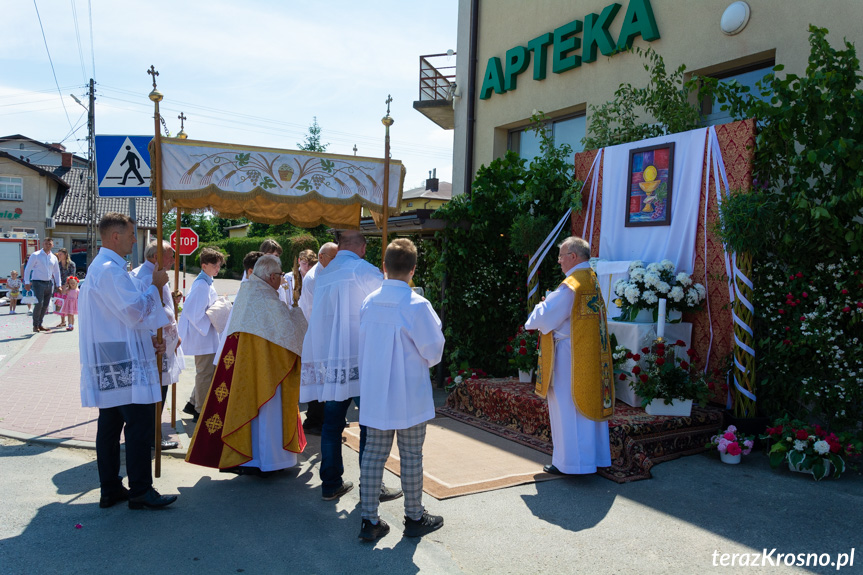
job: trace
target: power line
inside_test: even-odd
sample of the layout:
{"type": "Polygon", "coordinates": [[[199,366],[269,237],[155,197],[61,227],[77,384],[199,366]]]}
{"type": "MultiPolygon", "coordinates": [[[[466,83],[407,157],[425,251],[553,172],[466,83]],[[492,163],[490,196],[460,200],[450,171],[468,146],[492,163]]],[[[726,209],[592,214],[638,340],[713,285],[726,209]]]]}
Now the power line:
{"type": "Polygon", "coordinates": [[[89,25],[90,31],[90,43],[92,62],[92,78],[95,79],[96,75],[95,60],[95,56],[93,36],[93,30],[92,9],[91,0],[88,0],[89,25]]]}
{"type": "Polygon", "coordinates": [[[48,46],[43,25],[39,14],[38,7],[35,0],[33,1],[42,34],[46,50],[57,90],[60,97],[64,112],[71,129],[73,127],[66,108],[62,93],[60,89],[53,63],[48,46]]]}
{"type": "Polygon", "coordinates": [[[70,0],[72,12],[72,16],[75,32],[82,74],[82,78],[85,82],[87,79],[82,46],[79,27],[75,0],[70,0]]]}

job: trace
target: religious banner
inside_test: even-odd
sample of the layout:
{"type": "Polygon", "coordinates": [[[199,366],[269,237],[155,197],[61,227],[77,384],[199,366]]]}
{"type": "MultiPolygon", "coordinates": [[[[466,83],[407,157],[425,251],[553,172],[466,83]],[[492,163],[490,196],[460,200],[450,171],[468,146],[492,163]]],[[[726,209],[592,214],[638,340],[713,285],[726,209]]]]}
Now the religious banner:
{"type": "Polygon", "coordinates": [[[224,217],[246,217],[258,222],[276,224],[288,221],[302,227],[311,227],[324,223],[337,227],[357,227],[362,206],[377,214],[383,211],[384,180],[389,179],[388,202],[390,213],[397,213],[401,200],[405,170],[400,161],[390,160],[389,175],[384,175],[384,159],[246,146],[170,138],[161,138],[161,187],[166,211],[176,207],[186,210],[210,208],[224,217]]]}

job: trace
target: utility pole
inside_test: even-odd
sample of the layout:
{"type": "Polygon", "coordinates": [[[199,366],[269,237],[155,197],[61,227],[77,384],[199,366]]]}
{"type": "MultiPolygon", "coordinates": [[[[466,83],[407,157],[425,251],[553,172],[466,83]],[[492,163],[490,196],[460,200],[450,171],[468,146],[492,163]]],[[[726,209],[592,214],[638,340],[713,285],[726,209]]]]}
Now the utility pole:
{"type": "Polygon", "coordinates": [[[87,208],[88,215],[87,230],[87,263],[89,266],[96,254],[96,233],[98,224],[97,220],[96,205],[96,189],[95,180],[96,174],[95,170],[96,166],[95,147],[95,98],[94,79],[91,78],[89,84],[88,130],[88,175],[87,208]]]}

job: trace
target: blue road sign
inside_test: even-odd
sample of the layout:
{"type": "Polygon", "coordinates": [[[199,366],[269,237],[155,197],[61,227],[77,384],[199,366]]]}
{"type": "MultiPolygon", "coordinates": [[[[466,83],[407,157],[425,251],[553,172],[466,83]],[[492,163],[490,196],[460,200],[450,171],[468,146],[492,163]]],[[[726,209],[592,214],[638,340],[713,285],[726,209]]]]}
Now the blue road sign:
{"type": "Polygon", "coordinates": [[[95,142],[98,196],[103,197],[148,197],[152,195],[150,189],[150,157],[147,145],[154,137],[148,136],[96,135],[95,142]]]}

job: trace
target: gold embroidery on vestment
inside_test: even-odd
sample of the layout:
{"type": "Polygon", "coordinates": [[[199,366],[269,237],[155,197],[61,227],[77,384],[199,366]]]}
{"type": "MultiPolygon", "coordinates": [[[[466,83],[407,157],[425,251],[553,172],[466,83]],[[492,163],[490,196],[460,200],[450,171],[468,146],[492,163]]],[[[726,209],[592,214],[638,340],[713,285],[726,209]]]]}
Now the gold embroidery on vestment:
{"type": "Polygon", "coordinates": [[[230,370],[232,366],[235,362],[235,358],[233,350],[229,350],[229,351],[223,358],[223,363],[226,370],[230,370]]]}
{"type": "Polygon", "coordinates": [[[223,423],[221,419],[218,414],[215,414],[205,421],[205,424],[210,434],[213,434],[220,430],[223,426],[223,423]]]}
{"type": "Polygon", "coordinates": [[[214,393],[219,402],[223,402],[225,398],[229,395],[229,391],[227,387],[225,382],[222,382],[214,391],[214,393]]]}

